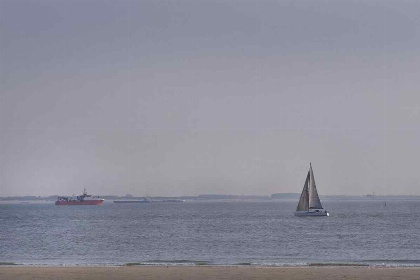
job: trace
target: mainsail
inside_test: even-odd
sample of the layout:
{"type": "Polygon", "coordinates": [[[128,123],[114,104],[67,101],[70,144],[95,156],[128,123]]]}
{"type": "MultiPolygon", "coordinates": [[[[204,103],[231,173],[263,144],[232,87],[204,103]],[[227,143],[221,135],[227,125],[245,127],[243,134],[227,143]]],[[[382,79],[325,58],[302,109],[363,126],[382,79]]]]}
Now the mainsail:
{"type": "Polygon", "coordinates": [[[310,172],[308,172],[303,190],[297,207],[296,211],[308,211],[309,209],[309,193],[308,189],[310,178],[310,172]]]}
{"type": "Polygon", "coordinates": [[[310,169],[308,172],[303,190],[297,207],[296,211],[309,211],[309,209],[323,209],[317,192],[314,176],[313,171],[311,166],[310,164],[310,169]]]}
{"type": "Polygon", "coordinates": [[[309,209],[323,209],[317,191],[314,176],[312,168],[311,164],[309,172],[310,173],[309,186],[309,209]]]}

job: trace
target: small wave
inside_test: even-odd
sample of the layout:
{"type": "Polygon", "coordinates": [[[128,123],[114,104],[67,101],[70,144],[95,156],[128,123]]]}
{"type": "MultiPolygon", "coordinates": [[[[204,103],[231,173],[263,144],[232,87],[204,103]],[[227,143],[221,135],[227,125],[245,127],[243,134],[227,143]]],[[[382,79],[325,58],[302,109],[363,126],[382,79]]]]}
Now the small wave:
{"type": "Polygon", "coordinates": [[[125,263],[125,266],[140,266],[145,264],[138,262],[131,262],[129,263],[125,263]]]}
{"type": "Polygon", "coordinates": [[[378,259],[376,260],[367,260],[363,261],[373,266],[377,266],[392,267],[420,267],[420,260],[416,259],[415,260],[405,259],[388,260],[382,259],[378,259]]]}
{"type": "Polygon", "coordinates": [[[308,263],[302,262],[292,263],[294,262],[255,262],[257,263],[252,263],[252,265],[264,267],[301,267],[308,266],[308,263]]]}
{"type": "Polygon", "coordinates": [[[0,266],[14,266],[19,265],[13,262],[0,262],[0,266]]]}
{"type": "Polygon", "coordinates": [[[413,260],[407,259],[398,259],[394,260],[384,259],[376,259],[378,260],[372,259],[374,260],[364,260],[364,262],[368,262],[383,263],[413,263],[420,264],[420,260],[418,259],[413,260]]]}
{"type": "Polygon", "coordinates": [[[117,267],[125,265],[126,264],[118,263],[24,263],[20,264],[16,264],[18,265],[28,267],[117,267]]]}
{"type": "Polygon", "coordinates": [[[177,266],[184,265],[188,266],[192,265],[192,266],[196,265],[197,266],[203,265],[207,265],[211,264],[207,261],[195,260],[148,260],[150,261],[125,263],[126,266],[142,266],[140,265],[151,266],[155,265],[158,266],[177,266]]]}
{"type": "Polygon", "coordinates": [[[352,267],[356,266],[367,267],[370,265],[363,263],[309,263],[308,266],[320,266],[337,267],[352,267]]]}
{"type": "Polygon", "coordinates": [[[254,265],[252,263],[248,262],[240,262],[242,263],[237,263],[233,265],[243,266],[247,266],[254,265]]]}
{"type": "Polygon", "coordinates": [[[354,262],[316,262],[308,263],[308,266],[322,266],[337,267],[349,266],[372,267],[419,267],[420,265],[420,260],[383,260],[380,259],[376,260],[366,260],[354,262]]]}

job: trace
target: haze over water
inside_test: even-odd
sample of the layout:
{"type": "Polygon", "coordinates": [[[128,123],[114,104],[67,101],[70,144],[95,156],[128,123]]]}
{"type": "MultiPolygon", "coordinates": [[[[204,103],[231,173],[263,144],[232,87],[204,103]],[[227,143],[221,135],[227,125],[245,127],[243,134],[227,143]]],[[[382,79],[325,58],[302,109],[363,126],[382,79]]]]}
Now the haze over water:
{"type": "Polygon", "coordinates": [[[324,195],[361,195],[366,193],[420,195],[418,166],[420,134],[420,101],[418,77],[420,72],[419,1],[400,0],[346,1],[243,0],[191,1],[187,0],[139,1],[53,1],[1,0],[0,5],[0,86],[0,196],[25,195],[79,194],[85,186],[90,193],[144,196],[174,196],[213,193],[236,194],[266,194],[300,191],[310,161],[313,165],[320,191],[324,195]]]}
{"type": "Polygon", "coordinates": [[[59,207],[52,204],[0,204],[0,262],[10,262],[27,265],[117,265],[131,263],[181,265],[218,264],[222,265],[243,264],[280,266],[284,265],[333,264],[357,264],[383,266],[420,266],[420,242],[418,238],[420,211],[420,202],[411,200],[395,200],[386,202],[375,200],[327,200],[322,203],[331,213],[330,217],[310,218],[294,217],[297,201],[286,200],[272,202],[188,202],[184,203],[116,204],[108,202],[101,206],[75,206],[59,207]]]}

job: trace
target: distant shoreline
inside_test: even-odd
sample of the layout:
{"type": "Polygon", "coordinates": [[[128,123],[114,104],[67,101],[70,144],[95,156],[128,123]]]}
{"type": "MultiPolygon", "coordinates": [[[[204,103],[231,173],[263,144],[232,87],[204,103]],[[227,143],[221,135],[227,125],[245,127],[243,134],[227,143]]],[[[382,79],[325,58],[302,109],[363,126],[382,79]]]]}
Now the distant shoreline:
{"type": "MultiPolygon", "coordinates": [[[[174,200],[197,201],[266,201],[289,200],[298,200],[301,195],[297,193],[277,193],[279,194],[265,195],[228,195],[216,194],[192,196],[152,196],[147,198],[158,201],[165,200],[174,200]]],[[[358,196],[346,195],[320,195],[320,199],[331,200],[329,199],[339,200],[337,199],[344,200],[420,200],[420,195],[362,195],[358,196]]],[[[24,202],[31,201],[38,201],[42,202],[55,201],[59,195],[52,195],[50,196],[12,196],[0,197],[0,202],[9,201],[20,201],[24,202]]],[[[143,200],[147,197],[129,196],[99,195],[107,201],[114,200],[143,200]]]]}

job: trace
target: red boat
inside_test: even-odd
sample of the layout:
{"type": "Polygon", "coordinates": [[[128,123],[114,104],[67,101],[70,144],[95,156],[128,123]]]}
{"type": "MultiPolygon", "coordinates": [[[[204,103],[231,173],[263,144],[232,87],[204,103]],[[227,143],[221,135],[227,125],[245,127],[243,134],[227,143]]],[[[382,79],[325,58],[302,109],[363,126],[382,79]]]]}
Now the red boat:
{"type": "Polygon", "coordinates": [[[102,205],[104,201],[104,199],[103,199],[98,196],[96,196],[88,195],[85,189],[82,195],[75,197],[77,198],[71,197],[58,196],[56,203],[55,201],[55,205],[102,205]]]}

